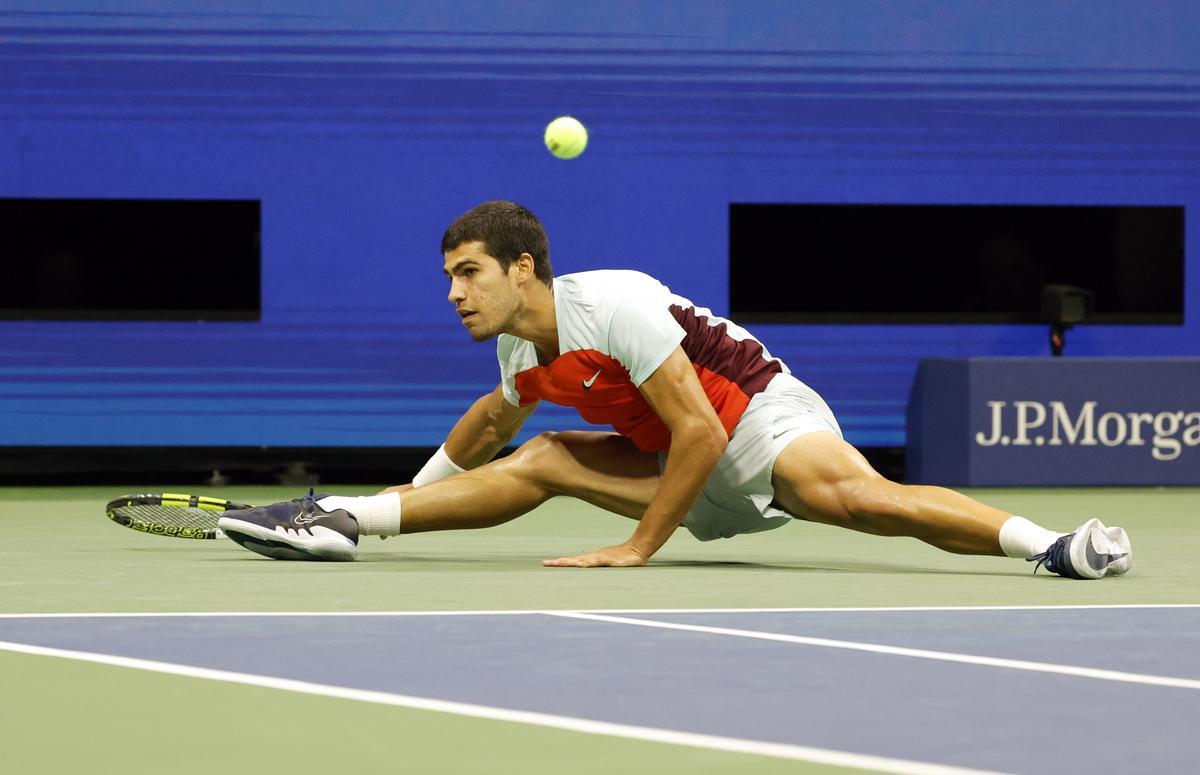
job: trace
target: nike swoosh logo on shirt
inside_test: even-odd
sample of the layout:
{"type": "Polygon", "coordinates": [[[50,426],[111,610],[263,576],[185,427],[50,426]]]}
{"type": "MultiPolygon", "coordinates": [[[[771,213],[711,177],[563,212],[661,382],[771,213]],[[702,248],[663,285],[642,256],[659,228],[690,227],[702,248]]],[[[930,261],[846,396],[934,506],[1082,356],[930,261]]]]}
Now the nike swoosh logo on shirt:
{"type": "Polygon", "coordinates": [[[583,386],[585,390],[589,390],[595,382],[601,373],[601,370],[598,370],[590,379],[582,381],[583,386]]]}

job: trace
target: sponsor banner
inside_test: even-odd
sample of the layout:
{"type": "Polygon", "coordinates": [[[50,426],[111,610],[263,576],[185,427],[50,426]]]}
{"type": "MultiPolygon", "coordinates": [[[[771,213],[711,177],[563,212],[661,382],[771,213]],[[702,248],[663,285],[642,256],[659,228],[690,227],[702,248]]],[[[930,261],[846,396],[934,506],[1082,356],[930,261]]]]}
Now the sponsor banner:
{"type": "Polygon", "coordinates": [[[1200,485],[1200,359],[1014,358],[923,359],[908,403],[908,481],[969,486],[1012,485],[1200,485]]]}

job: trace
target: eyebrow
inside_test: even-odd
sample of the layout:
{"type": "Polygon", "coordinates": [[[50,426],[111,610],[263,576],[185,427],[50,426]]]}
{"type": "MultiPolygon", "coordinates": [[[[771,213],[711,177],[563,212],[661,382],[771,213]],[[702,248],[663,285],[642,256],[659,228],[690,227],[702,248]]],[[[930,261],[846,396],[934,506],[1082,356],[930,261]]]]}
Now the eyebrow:
{"type": "Polygon", "coordinates": [[[477,260],[467,257],[465,257],[457,262],[448,270],[443,267],[443,274],[447,277],[451,277],[452,273],[457,271],[465,265],[470,264],[478,264],[477,260]]]}

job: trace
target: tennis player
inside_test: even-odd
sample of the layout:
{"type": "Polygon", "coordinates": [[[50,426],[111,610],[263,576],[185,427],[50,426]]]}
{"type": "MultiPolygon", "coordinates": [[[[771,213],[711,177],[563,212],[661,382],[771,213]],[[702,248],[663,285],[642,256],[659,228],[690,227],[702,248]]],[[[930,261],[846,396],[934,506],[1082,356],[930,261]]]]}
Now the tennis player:
{"type": "Polygon", "coordinates": [[[353,560],[360,536],[488,527],[512,520],[554,496],[569,495],[638,521],[628,540],[584,554],[545,560],[545,566],[644,566],[681,524],[701,541],[776,529],[796,519],[824,523],[882,536],[912,536],[948,552],[1025,558],[1067,578],[1092,579],[1128,572],[1133,558],[1126,532],[1091,518],[1073,533],[1063,535],[945,488],[901,485],[881,477],[845,439],[829,406],[746,330],[677,295],[651,277],[635,271],[595,271],[553,277],[544,227],[529,210],[513,202],[493,201],[474,207],[449,226],[441,244],[451,303],[468,334],[477,342],[496,338],[501,382],[464,414],[413,482],[367,497],[314,496],[224,515],[219,527],[246,549],[277,559],[353,560]],[[541,400],[576,408],[586,421],[614,429],[540,434],[500,460],[493,457],[510,442],[541,400]]]}

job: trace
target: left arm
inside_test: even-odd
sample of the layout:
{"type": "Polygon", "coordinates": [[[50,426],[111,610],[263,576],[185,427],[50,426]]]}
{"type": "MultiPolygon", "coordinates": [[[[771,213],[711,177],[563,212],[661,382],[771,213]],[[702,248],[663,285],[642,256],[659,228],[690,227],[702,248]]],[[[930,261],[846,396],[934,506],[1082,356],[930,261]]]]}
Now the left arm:
{"type": "Polygon", "coordinates": [[[692,364],[679,346],[640,387],[640,391],[671,433],[671,444],[658,488],[631,538],[622,544],[583,555],[546,561],[544,565],[583,567],[643,565],[667,540],[681,523],[703,488],[728,442],[726,432],[702,388],[692,364]]]}

